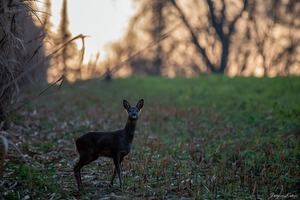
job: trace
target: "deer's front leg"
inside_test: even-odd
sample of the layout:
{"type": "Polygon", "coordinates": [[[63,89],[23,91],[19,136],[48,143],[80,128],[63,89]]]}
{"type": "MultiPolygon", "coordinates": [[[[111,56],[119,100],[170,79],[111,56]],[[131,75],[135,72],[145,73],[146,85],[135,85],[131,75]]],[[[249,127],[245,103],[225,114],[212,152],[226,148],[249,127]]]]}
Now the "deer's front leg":
{"type": "Polygon", "coordinates": [[[113,173],[110,184],[109,185],[110,189],[113,185],[113,182],[115,178],[116,172],[116,168],[114,167],[113,173]]]}
{"type": "Polygon", "coordinates": [[[113,174],[110,185],[111,187],[113,184],[113,183],[116,173],[118,174],[119,181],[121,190],[123,191],[123,185],[121,177],[121,171],[120,166],[123,160],[123,157],[119,157],[121,156],[119,155],[113,158],[113,159],[115,166],[113,174]]]}

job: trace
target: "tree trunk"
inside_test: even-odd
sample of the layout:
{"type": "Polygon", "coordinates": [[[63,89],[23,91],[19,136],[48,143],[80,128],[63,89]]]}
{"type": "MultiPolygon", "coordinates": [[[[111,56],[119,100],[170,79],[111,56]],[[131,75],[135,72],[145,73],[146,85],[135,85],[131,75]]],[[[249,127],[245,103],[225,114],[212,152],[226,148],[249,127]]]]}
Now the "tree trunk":
{"type": "Polygon", "coordinates": [[[221,42],[222,42],[222,48],[223,46],[222,51],[221,60],[220,67],[218,71],[218,73],[220,73],[224,74],[225,70],[227,66],[228,59],[229,53],[229,47],[230,43],[229,38],[223,38],[221,42]]]}

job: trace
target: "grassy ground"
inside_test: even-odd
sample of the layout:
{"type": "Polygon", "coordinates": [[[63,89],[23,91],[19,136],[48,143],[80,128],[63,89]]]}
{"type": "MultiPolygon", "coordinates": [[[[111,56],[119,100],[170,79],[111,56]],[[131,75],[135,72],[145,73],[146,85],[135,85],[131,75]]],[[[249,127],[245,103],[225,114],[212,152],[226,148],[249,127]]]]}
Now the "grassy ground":
{"type": "Polygon", "coordinates": [[[98,199],[102,197],[121,198],[176,199],[180,198],[203,199],[269,199],[285,198],[296,199],[300,196],[300,79],[291,77],[265,78],[230,78],[223,76],[204,76],[191,79],[135,78],[114,80],[110,83],[92,80],[63,86],[60,91],[56,88],[48,92],[21,110],[14,118],[20,124],[13,127],[10,137],[25,154],[26,163],[12,147],[5,163],[5,177],[0,183],[0,197],[7,199],[31,198],[36,199],[56,199],[91,198],[98,199]],[[125,190],[122,194],[116,181],[113,189],[107,186],[112,175],[113,164],[111,160],[102,158],[82,169],[83,181],[85,192],[78,192],[72,170],[78,156],[75,150],[74,139],[91,130],[112,130],[123,128],[126,120],[126,115],[122,107],[122,100],[125,99],[134,104],[143,97],[146,101],[139,120],[131,153],[125,160],[122,167],[125,190]]]}

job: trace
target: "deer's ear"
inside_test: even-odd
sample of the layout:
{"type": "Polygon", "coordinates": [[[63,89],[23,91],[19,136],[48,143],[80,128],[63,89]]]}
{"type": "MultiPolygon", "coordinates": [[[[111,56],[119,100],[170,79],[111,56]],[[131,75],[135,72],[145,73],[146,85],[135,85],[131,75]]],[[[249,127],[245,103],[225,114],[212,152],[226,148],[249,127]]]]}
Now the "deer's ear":
{"type": "Polygon", "coordinates": [[[140,110],[141,110],[144,104],[144,100],[142,99],[137,103],[136,107],[140,110]]]}
{"type": "Polygon", "coordinates": [[[125,100],[123,100],[123,107],[127,110],[129,110],[130,106],[131,107],[129,103],[130,102],[128,102],[125,100]]]}

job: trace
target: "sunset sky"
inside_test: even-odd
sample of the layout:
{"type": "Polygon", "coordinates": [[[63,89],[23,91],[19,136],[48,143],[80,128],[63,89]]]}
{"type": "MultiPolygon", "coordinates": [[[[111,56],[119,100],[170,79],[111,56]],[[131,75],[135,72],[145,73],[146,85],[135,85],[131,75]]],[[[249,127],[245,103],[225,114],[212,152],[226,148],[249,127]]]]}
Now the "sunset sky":
{"type": "MultiPolygon", "coordinates": [[[[74,37],[79,34],[91,36],[85,40],[85,63],[89,59],[92,54],[95,55],[99,50],[101,59],[106,55],[105,49],[106,45],[110,42],[114,41],[122,37],[126,29],[128,21],[133,13],[134,9],[131,4],[131,0],[84,0],[86,1],[78,0],[69,0],[68,3],[69,12],[70,30],[74,37]]],[[[60,15],[62,0],[52,0],[52,15],[51,20],[54,26],[55,31],[60,20],[60,15]]],[[[82,45],[78,45],[79,49],[82,45]]],[[[77,42],[80,44],[80,41],[77,42]]]]}

